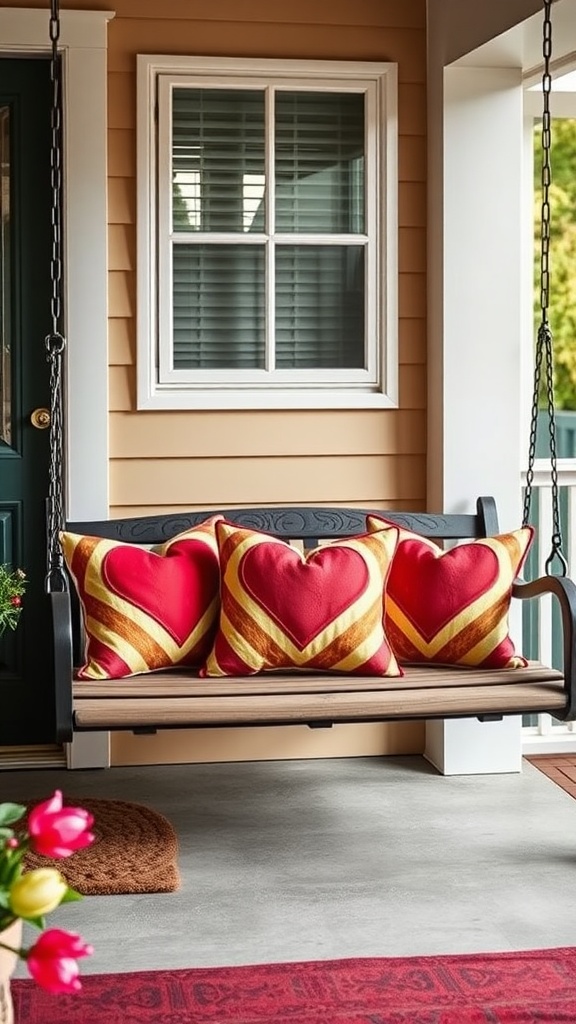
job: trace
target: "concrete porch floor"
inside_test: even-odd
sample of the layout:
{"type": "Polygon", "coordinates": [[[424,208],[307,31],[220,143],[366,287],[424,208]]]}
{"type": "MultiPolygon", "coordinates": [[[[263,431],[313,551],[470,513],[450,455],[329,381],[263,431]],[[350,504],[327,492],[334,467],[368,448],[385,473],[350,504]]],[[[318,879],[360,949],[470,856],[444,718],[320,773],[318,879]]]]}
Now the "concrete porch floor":
{"type": "Polygon", "coordinates": [[[50,914],[50,924],[79,932],[95,946],[95,955],[82,963],[84,973],[331,958],[511,950],[576,945],[576,917],[572,900],[576,879],[576,800],[526,760],[522,774],[470,777],[442,777],[421,757],[378,758],[112,769],[105,771],[15,771],[2,774],[2,801],[46,797],[59,786],[70,803],[87,796],[131,800],[152,806],[168,817],[179,834],[182,888],[174,894],[86,898],[50,914]]]}

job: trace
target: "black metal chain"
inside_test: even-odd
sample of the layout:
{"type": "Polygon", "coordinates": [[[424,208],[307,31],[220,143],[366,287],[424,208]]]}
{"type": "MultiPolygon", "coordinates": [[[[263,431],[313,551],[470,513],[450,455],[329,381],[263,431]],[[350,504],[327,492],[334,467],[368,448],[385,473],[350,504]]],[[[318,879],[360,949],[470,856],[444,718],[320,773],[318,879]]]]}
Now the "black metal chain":
{"type": "Polygon", "coordinates": [[[52,291],[51,296],[51,331],[45,338],[50,380],[50,440],[47,542],[47,570],[45,580],[46,593],[67,590],[67,584],[59,535],[64,525],[63,478],[64,474],[63,453],[63,382],[62,377],[63,355],[67,342],[60,328],[62,311],[62,128],[61,64],[58,47],[60,36],[59,0],[50,0],[49,36],[51,44],[50,74],[52,87],[50,170],[51,174],[51,213],[52,247],[50,269],[52,291]]]}
{"type": "Polygon", "coordinates": [[[552,81],[550,71],[552,44],[551,0],[543,0],[544,6],[543,37],[543,58],[544,64],[542,82],[543,108],[541,142],[542,161],[541,176],[542,195],[540,245],[540,295],[541,321],[537,334],[528,462],[524,500],[523,525],[528,525],[530,518],[536,448],[539,403],[542,375],[542,364],[544,363],[547,405],[551,480],[552,524],[551,551],[545,563],[545,572],[551,575],[556,558],[560,564],[560,574],[565,576],[567,572],[567,561],[563,553],[562,546],[557,461],[556,428],[554,396],[553,338],[548,316],[550,283],[550,237],[551,127],[550,98],[552,81]]]}

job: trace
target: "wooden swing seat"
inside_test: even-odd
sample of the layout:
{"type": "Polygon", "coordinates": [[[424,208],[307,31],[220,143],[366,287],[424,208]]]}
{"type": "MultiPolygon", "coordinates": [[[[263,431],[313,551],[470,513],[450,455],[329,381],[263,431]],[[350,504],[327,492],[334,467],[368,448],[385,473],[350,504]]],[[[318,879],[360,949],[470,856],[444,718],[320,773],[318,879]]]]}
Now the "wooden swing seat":
{"type": "MultiPolygon", "coordinates": [[[[431,666],[406,667],[403,679],[281,672],[231,679],[201,679],[191,670],[172,670],[118,680],[74,682],[74,666],[81,662],[82,630],[78,603],[73,592],[50,593],[53,629],[57,732],[59,742],[69,741],[75,731],[120,730],[143,732],[174,728],[305,724],[313,728],[328,727],[335,723],[473,717],[487,722],[504,716],[548,712],[564,722],[576,718],[576,659],[575,655],[576,585],[568,578],[545,577],[529,583],[515,582],[512,596],[521,601],[551,594],[558,600],[561,613],[564,660],[562,671],[532,661],[527,668],[498,670],[431,666]]],[[[319,541],[365,533],[367,514],[378,514],[376,510],[283,507],[211,511],[91,522],[69,522],[69,531],[149,546],[161,543],[219,511],[230,521],[315,548],[319,541]]],[[[435,540],[471,540],[499,533],[495,501],[491,498],[479,498],[476,515],[381,512],[390,521],[435,540]]]]}

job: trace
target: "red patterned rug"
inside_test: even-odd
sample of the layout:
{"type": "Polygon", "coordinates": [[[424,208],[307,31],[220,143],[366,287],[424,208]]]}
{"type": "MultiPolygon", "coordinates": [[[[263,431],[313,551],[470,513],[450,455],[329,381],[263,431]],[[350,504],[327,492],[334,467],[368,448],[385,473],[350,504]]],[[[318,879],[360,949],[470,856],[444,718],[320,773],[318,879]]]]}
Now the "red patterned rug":
{"type": "Polygon", "coordinates": [[[84,976],[80,995],[61,997],[46,995],[30,981],[13,981],[17,1024],[221,1024],[576,1024],[576,947],[559,949],[476,955],[364,959],[84,976]]]}

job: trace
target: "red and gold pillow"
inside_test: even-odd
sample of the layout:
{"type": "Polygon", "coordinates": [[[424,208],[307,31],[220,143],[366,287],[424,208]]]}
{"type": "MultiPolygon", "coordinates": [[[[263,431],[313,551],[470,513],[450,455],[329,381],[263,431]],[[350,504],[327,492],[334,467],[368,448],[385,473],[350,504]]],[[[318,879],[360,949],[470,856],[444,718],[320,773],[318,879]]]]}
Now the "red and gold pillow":
{"type": "Polygon", "coordinates": [[[77,673],[79,679],[118,679],[133,675],[181,665],[198,665],[204,660],[211,646],[218,617],[219,569],[215,524],[219,517],[214,517],[178,535],[153,551],[131,544],[65,532],[61,533],[61,543],[66,563],[77,589],[82,609],[86,640],[85,663],[77,673]]]}
{"type": "MultiPolygon", "coordinates": [[[[432,541],[400,528],[396,551],[387,584],[385,602],[385,629],[395,654],[400,662],[450,664],[491,668],[524,667],[527,660],[517,653],[509,635],[508,620],[512,584],[522,566],[533,538],[533,528],[524,527],[514,532],[464,543],[444,552],[432,541]]],[[[394,525],[375,516],[368,516],[368,527],[371,532],[385,530],[394,525]]]]}
{"type": "Polygon", "coordinates": [[[213,648],[200,675],[205,676],[242,676],[275,669],[301,669],[364,675],[397,676],[401,673],[385,636],[383,622],[383,590],[396,543],[397,531],[391,530],[337,542],[304,555],[282,540],[222,521],[216,525],[222,578],[220,621],[213,648]]]}

